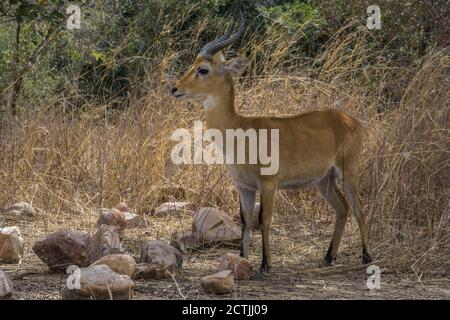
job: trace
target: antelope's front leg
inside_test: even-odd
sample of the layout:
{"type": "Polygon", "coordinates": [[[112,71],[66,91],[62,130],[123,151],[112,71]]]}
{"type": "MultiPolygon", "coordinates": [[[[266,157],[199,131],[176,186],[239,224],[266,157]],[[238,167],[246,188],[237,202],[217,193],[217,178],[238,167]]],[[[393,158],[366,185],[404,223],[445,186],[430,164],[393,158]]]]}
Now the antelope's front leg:
{"type": "Polygon", "coordinates": [[[244,258],[248,259],[249,250],[250,242],[250,234],[252,226],[252,216],[254,209],[256,192],[255,191],[239,188],[240,198],[240,213],[242,224],[242,234],[240,254],[244,258]]]}

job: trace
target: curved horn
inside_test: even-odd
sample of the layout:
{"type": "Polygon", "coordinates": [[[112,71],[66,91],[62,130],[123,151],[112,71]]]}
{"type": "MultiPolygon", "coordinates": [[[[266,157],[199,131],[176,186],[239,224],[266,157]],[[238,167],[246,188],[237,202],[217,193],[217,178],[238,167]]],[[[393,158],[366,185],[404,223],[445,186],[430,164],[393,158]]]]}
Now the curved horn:
{"type": "Polygon", "coordinates": [[[199,55],[210,58],[216,53],[220,50],[234,43],[239,40],[243,33],[245,28],[245,21],[242,12],[240,12],[240,22],[238,31],[230,36],[232,30],[233,30],[236,19],[234,19],[233,23],[228,27],[224,35],[208,43],[201,48],[199,55]]]}

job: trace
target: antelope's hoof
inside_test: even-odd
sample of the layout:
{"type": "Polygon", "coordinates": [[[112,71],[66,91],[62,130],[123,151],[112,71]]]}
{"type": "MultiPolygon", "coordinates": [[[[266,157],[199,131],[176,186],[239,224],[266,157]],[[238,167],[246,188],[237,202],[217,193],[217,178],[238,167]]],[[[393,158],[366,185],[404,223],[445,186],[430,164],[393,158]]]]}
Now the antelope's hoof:
{"type": "Polygon", "coordinates": [[[266,264],[262,264],[264,265],[261,265],[259,272],[257,272],[257,278],[262,279],[268,276],[268,274],[269,276],[270,266],[266,264]]]}
{"type": "Polygon", "coordinates": [[[327,267],[335,266],[336,264],[336,258],[332,258],[332,257],[327,255],[326,257],[325,255],[324,262],[324,266],[327,267]]]}
{"type": "Polygon", "coordinates": [[[364,264],[368,264],[372,263],[373,259],[372,258],[369,254],[365,253],[363,253],[362,262],[364,264]]]}
{"type": "Polygon", "coordinates": [[[269,275],[268,272],[260,270],[259,271],[255,273],[254,279],[257,280],[262,280],[266,279],[269,275]]]}

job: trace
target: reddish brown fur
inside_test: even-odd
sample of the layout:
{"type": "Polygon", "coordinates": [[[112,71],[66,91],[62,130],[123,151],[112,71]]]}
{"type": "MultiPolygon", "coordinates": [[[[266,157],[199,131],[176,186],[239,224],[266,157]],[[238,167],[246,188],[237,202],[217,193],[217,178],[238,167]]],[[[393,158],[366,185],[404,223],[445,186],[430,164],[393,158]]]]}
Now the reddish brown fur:
{"type": "Polygon", "coordinates": [[[348,206],[336,183],[336,177],[343,178],[343,188],[359,226],[363,245],[363,260],[366,264],[370,259],[368,243],[367,228],[358,193],[358,163],[361,151],[363,128],[358,120],[340,111],[329,109],[312,111],[288,117],[248,117],[240,115],[234,108],[234,88],[232,74],[238,72],[242,67],[242,61],[236,59],[229,62],[225,61],[222,53],[218,53],[211,60],[199,56],[189,70],[177,84],[174,95],[187,98],[196,97],[205,98],[209,101],[206,110],[206,120],[208,128],[217,128],[225,135],[225,129],[279,129],[279,171],[276,175],[265,176],[260,174],[261,164],[243,164],[229,165],[231,174],[241,194],[241,208],[243,224],[243,241],[241,254],[247,258],[249,243],[249,228],[251,221],[252,204],[256,190],[261,193],[262,219],[263,256],[261,270],[266,271],[270,270],[271,258],[269,246],[269,229],[276,190],[280,188],[299,188],[314,184],[333,208],[337,216],[335,227],[329,249],[325,258],[326,264],[332,264],[336,257],[340,241],[347,217],[348,206]],[[210,70],[206,76],[200,75],[196,72],[200,67],[210,70]]]}

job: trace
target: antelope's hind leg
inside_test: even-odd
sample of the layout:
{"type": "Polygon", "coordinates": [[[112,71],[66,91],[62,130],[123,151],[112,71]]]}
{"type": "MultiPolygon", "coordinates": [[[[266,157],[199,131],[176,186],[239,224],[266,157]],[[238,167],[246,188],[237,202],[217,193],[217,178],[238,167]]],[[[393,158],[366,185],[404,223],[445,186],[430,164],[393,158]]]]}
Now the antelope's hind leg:
{"type": "Polygon", "coordinates": [[[348,205],[344,197],[336,184],[336,177],[332,169],[329,174],[324,177],[316,186],[324,198],[330,205],[333,209],[336,215],[336,219],[332,237],[329,247],[324,259],[324,262],[326,266],[334,265],[342,236],[347,221],[348,213],[348,205]]]}
{"type": "Polygon", "coordinates": [[[344,176],[343,183],[345,193],[352,207],[353,214],[358,224],[360,232],[362,244],[362,260],[363,264],[367,264],[372,262],[368,241],[368,229],[364,213],[363,214],[362,205],[358,190],[356,175],[352,171],[348,170],[344,172],[344,176]]]}
{"type": "Polygon", "coordinates": [[[244,189],[239,188],[240,198],[240,213],[242,225],[242,234],[240,254],[244,258],[248,259],[249,250],[250,242],[250,234],[252,226],[252,217],[254,209],[255,203],[256,191],[244,189]]]}
{"type": "Polygon", "coordinates": [[[270,226],[272,218],[273,208],[275,196],[278,187],[271,185],[263,186],[261,192],[261,206],[260,210],[259,219],[260,227],[262,235],[262,252],[261,275],[266,274],[270,271],[271,265],[271,261],[270,238],[269,234],[270,232],[270,226]]]}

